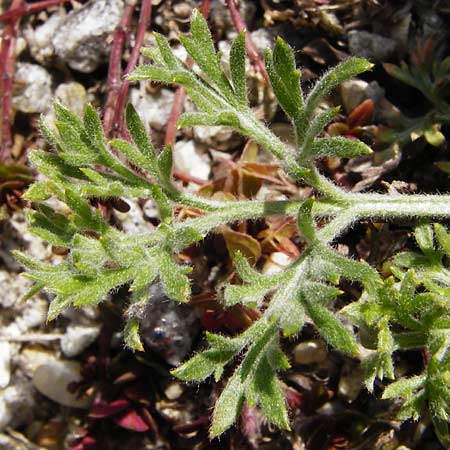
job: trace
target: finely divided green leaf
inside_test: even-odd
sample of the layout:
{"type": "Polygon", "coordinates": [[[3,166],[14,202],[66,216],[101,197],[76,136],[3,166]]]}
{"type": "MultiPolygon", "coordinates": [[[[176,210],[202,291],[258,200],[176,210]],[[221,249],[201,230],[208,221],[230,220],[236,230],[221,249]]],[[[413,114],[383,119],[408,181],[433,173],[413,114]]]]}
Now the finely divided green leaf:
{"type": "Polygon", "coordinates": [[[198,10],[194,9],[192,14],[191,23],[191,32],[192,36],[179,35],[179,39],[190,55],[203,71],[217,87],[228,100],[234,103],[235,99],[234,94],[231,89],[230,85],[222,70],[215,50],[213,41],[206,21],[198,10]]]}

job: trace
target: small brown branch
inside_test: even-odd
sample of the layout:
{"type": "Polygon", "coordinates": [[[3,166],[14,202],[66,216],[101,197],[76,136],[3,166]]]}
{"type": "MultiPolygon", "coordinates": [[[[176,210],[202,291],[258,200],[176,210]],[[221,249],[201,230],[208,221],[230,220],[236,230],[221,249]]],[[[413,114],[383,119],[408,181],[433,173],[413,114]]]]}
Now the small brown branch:
{"type": "MultiPolygon", "coordinates": [[[[177,126],[177,122],[180,115],[183,109],[183,105],[185,96],[184,88],[180,86],[176,90],[174,99],[171,111],[168,122],[166,128],[165,140],[164,141],[165,145],[174,145],[176,140],[177,126]]],[[[200,7],[200,11],[204,18],[207,19],[209,15],[210,5],[210,0],[202,0],[200,7]]],[[[191,68],[194,62],[188,57],[186,61],[187,66],[191,68]]]]}
{"type": "MultiPolygon", "coordinates": [[[[152,0],[142,0],[141,9],[136,33],[135,44],[133,48],[126,68],[124,74],[124,76],[128,75],[135,67],[139,57],[141,48],[144,41],[146,31],[150,25],[152,5],[152,0]]],[[[113,120],[112,131],[121,134],[125,134],[123,124],[123,113],[128,92],[129,85],[129,81],[125,79],[123,81],[118,94],[113,120]]]]}
{"type": "Polygon", "coordinates": [[[107,97],[104,108],[103,125],[104,131],[106,136],[109,137],[111,131],[115,109],[115,104],[121,85],[121,64],[123,49],[132,17],[136,1],[132,0],[127,2],[120,22],[115,31],[113,37],[113,42],[110,56],[107,80],[107,97]]]}
{"type": "MultiPolygon", "coordinates": [[[[8,161],[10,157],[9,153],[12,144],[11,131],[11,102],[15,63],[16,52],[16,41],[17,31],[16,26],[20,16],[17,18],[12,18],[6,22],[3,30],[0,54],[1,93],[2,94],[1,105],[1,145],[0,160],[4,162],[8,161]]],[[[22,6],[24,0],[13,0],[10,7],[9,11],[13,11],[22,6]]]]}
{"type": "MultiPolygon", "coordinates": [[[[261,75],[264,79],[267,85],[269,84],[269,80],[268,76],[262,56],[259,53],[251,38],[249,33],[246,33],[246,47],[248,56],[251,62],[255,68],[261,75]]],[[[234,0],[226,0],[227,5],[235,28],[237,32],[246,31],[246,25],[237,8],[234,0]]]]}
{"type": "Polygon", "coordinates": [[[70,0],[44,0],[37,3],[21,5],[21,6],[13,8],[12,7],[6,12],[0,15],[0,22],[4,22],[10,20],[15,20],[26,14],[32,14],[53,6],[69,2],[70,0]]]}

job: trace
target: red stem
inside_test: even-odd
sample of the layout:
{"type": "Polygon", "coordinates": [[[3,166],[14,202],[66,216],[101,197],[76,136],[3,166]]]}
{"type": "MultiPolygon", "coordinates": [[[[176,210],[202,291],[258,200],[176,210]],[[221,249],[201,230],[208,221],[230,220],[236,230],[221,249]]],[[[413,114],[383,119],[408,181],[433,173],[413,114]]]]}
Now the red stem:
{"type": "MultiPolygon", "coordinates": [[[[255,69],[260,72],[266,83],[269,84],[269,80],[263,59],[256,48],[251,38],[249,33],[246,33],[246,47],[248,56],[255,69]]],[[[237,8],[234,0],[226,0],[227,5],[235,28],[239,32],[246,30],[246,25],[237,8]]]]}
{"type": "Polygon", "coordinates": [[[200,8],[200,11],[203,17],[206,19],[208,18],[210,9],[210,0],[202,0],[200,8]]]}
{"type": "Polygon", "coordinates": [[[0,15],[0,22],[4,22],[13,19],[19,19],[22,15],[35,13],[52,6],[58,5],[64,3],[66,3],[71,0],[44,0],[37,3],[21,5],[20,7],[12,8],[11,6],[10,10],[0,15]]]}
{"type": "MultiPolygon", "coordinates": [[[[184,88],[180,86],[176,90],[174,99],[171,111],[168,122],[166,128],[165,140],[164,141],[165,145],[174,145],[176,139],[177,127],[176,125],[179,117],[183,109],[183,104],[185,96],[184,88]]],[[[200,11],[204,18],[207,19],[209,15],[210,5],[210,0],[202,0],[200,7],[200,11]]],[[[188,57],[186,61],[187,66],[191,68],[193,64],[192,60],[188,57]]]]}
{"type": "MultiPolygon", "coordinates": [[[[139,57],[141,48],[143,44],[146,31],[150,25],[152,5],[152,0],[142,0],[141,9],[136,33],[135,44],[133,48],[126,68],[124,74],[124,76],[128,75],[135,67],[139,57]]],[[[125,104],[127,97],[129,85],[129,81],[125,79],[120,88],[115,109],[113,121],[113,132],[119,132],[123,135],[124,134],[123,121],[123,113],[125,104]]]]}
{"type": "Polygon", "coordinates": [[[113,40],[113,44],[110,56],[107,81],[107,97],[104,109],[103,126],[105,135],[109,137],[111,131],[115,109],[115,102],[121,86],[121,64],[123,48],[131,21],[136,1],[132,0],[127,2],[120,22],[114,33],[113,40]]]}
{"type": "Polygon", "coordinates": [[[173,146],[176,140],[177,128],[177,122],[180,115],[182,113],[184,100],[185,96],[185,92],[183,87],[179,86],[176,90],[174,100],[172,106],[171,112],[166,126],[166,130],[164,144],[173,146]]]}
{"type": "MultiPolygon", "coordinates": [[[[0,54],[1,94],[2,92],[1,106],[1,148],[0,157],[1,161],[6,162],[10,157],[10,149],[12,144],[11,131],[11,101],[13,81],[14,77],[16,37],[17,33],[16,27],[19,18],[13,18],[6,22],[3,30],[0,54]]],[[[23,0],[13,0],[10,7],[9,11],[13,11],[22,6],[23,0]]]]}

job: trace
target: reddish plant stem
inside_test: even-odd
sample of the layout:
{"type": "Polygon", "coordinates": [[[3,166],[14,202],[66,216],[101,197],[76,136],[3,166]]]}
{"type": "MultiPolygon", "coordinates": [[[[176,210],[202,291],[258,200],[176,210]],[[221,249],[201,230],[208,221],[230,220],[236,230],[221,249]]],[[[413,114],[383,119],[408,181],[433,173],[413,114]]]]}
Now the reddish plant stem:
{"type": "MultiPolygon", "coordinates": [[[[251,38],[249,33],[246,33],[246,47],[248,56],[251,62],[255,68],[261,75],[264,79],[267,85],[269,84],[269,80],[268,76],[263,59],[256,48],[251,38]]],[[[234,0],[226,0],[227,5],[235,28],[237,32],[240,32],[246,30],[246,25],[237,8],[234,0]]]]}
{"type": "Polygon", "coordinates": [[[135,0],[131,0],[126,3],[121,20],[114,33],[113,39],[113,43],[110,55],[107,82],[107,97],[104,108],[103,126],[106,137],[109,137],[111,131],[115,109],[115,102],[121,86],[121,64],[123,49],[132,17],[135,5],[135,0]]]}
{"type": "MultiPolygon", "coordinates": [[[[174,145],[176,140],[177,126],[177,122],[180,115],[183,109],[183,105],[185,96],[184,88],[180,86],[176,90],[174,99],[171,111],[168,122],[166,128],[165,140],[164,141],[165,145],[174,145]]],[[[200,7],[200,12],[206,20],[209,15],[210,5],[210,0],[202,0],[200,7]]],[[[193,62],[189,56],[186,61],[187,66],[191,69],[193,62]]]]}
{"type": "MultiPolygon", "coordinates": [[[[177,122],[180,115],[183,109],[183,105],[185,96],[184,88],[180,86],[181,87],[177,87],[169,119],[167,123],[164,143],[167,147],[167,145],[173,146],[176,140],[177,128],[177,122]]],[[[188,66],[189,66],[190,59],[186,61],[188,66]]]]}
{"type": "Polygon", "coordinates": [[[200,7],[200,11],[203,17],[206,19],[208,18],[210,9],[210,0],[202,0],[200,7]]]}
{"type": "MultiPolygon", "coordinates": [[[[12,143],[11,132],[11,99],[14,75],[16,38],[17,34],[16,26],[19,18],[13,18],[6,22],[3,30],[0,54],[1,93],[2,94],[1,105],[1,147],[0,158],[2,162],[7,162],[11,156],[9,154],[12,143]]],[[[12,11],[22,6],[24,0],[13,0],[10,7],[9,11],[12,11]]]]}
{"type": "MultiPolygon", "coordinates": [[[[142,0],[141,9],[136,33],[135,44],[133,48],[126,68],[124,74],[124,76],[128,75],[135,67],[139,57],[141,48],[143,44],[146,31],[150,25],[152,5],[152,0],[142,0]]],[[[117,101],[113,118],[113,122],[112,131],[124,135],[125,133],[123,125],[123,113],[128,92],[129,85],[129,81],[125,79],[123,81],[118,94],[117,101]]]]}
{"type": "Polygon", "coordinates": [[[173,175],[180,180],[189,183],[189,182],[202,186],[208,183],[208,181],[206,181],[182,172],[174,170],[173,175]]]}
{"type": "Polygon", "coordinates": [[[13,8],[11,6],[10,10],[0,15],[0,22],[4,22],[13,19],[17,19],[26,14],[32,14],[40,11],[49,7],[57,5],[71,1],[72,0],[44,0],[37,3],[21,5],[21,6],[13,8]]]}

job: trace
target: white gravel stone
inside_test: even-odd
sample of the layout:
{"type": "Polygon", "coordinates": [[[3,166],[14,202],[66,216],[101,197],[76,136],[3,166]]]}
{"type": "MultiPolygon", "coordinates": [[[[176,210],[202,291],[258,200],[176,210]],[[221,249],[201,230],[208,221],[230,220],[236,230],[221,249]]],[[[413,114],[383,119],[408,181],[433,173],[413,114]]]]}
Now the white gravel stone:
{"type": "Polygon", "coordinates": [[[358,79],[350,79],[352,80],[347,80],[340,84],[339,89],[344,106],[347,113],[349,113],[357,106],[363,101],[367,98],[367,89],[369,85],[366,81],[358,79]]]}
{"type": "Polygon", "coordinates": [[[176,169],[191,176],[204,180],[208,180],[211,168],[208,156],[205,154],[204,149],[193,141],[180,140],[176,143],[173,151],[174,165],[176,169]]]}
{"type": "Polygon", "coordinates": [[[118,211],[114,211],[114,214],[120,222],[123,230],[126,234],[131,235],[137,235],[151,231],[155,228],[152,224],[145,220],[143,211],[137,202],[129,199],[127,199],[127,202],[131,209],[128,212],[124,213],[118,211]]]}
{"type": "Polygon", "coordinates": [[[85,110],[88,100],[87,94],[86,90],[82,84],[75,82],[71,82],[67,83],[63,83],[58,86],[55,91],[55,98],[57,99],[64,105],[69,109],[76,114],[81,117],[85,110]]]}
{"type": "Polygon", "coordinates": [[[2,336],[14,338],[19,337],[28,330],[39,326],[46,322],[48,306],[48,302],[40,297],[35,297],[27,301],[26,305],[22,305],[20,312],[12,322],[0,328],[0,335],[2,336]]]}
{"type": "Polygon", "coordinates": [[[34,375],[37,368],[45,364],[49,364],[57,360],[57,358],[54,351],[48,349],[41,346],[25,346],[20,352],[14,360],[14,362],[24,375],[31,379],[34,375]]]}
{"type": "Polygon", "coordinates": [[[163,88],[154,94],[150,94],[144,90],[138,88],[130,89],[130,101],[137,111],[141,119],[144,123],[148,131],[150,131],[150,127],[156,130],[161,131],[166,127],[172,108],[174,96],[174,92],[168,89],[163,88]]]}
{"type": "Polygon", "coordinates": [[[52,80],[50,74],[42,67],[38,65],[29,63],[17,63],[16,68],[12,101],[13,108],[24,113],[38,113],[45,112],[50,108],[52,100],[52,92],[51,88],[52,80]]]}
{"type": "Polygon", "coordinates": [[[14,350],[14,346],[11,343],[3,341],[4,342],[0,341],[0,388],[5,388],[9,384],[11,376],[11,364],[12,354],[14,350]]]}
{"type": "Polygon", "coordinates": [[[0,284],[1,288],[0,293],[0,308],[10,308],[14,306],[27,291],[31,286],[31,281],[22,277],[18,274],[14,273],[4,270],[0,270],[0,284]]]}
{"type": "Polygon", "coordinates": [[[35,403],[33,388],[30,382],[24,378],[17,378],[6,388],[0,391],[0,430],[4,430],[7,426],[14,428],[30,422],[33,416],[32,409],[35,403]]]}
{"type": "Polygon", "coordinates": [[[71,383],[80,381],[80,363],[73,361],[55,361],[39,366],[36,370],[33,377],[33,384],[38,391],[50,399],[62,405],[77,408],[87,408],[89,405],[89,400],[84,398],[79,398],[68,391],[67,386],[71,383]]]}
{"type": "Polygon", "coordinates": [[[69,65],[73,69],[85,73],[91,73],[100,65],[106,61],[110,50],[109,36],[113,33],[120,21],[124,5],[123,0],[91,0],[81,8],[70,12],[53,35],[52,42],[58,57],[69,65]]]}
{"type": "Polygon", "coordinates": [[[273,252],[268,259],[264,265],[262,270],[265,275],[270,275],[278,273],[286,269],[295,259],[291,257],[285,253],[281,252],[273,252]]]}
{"type": "Polygon", "coordinates": [[[69,325],[65,333],[60,342],[62,352],[67,357],[73,357],[78,355],[81,353],[95,341],[99,334],[100,330],[98,326],[69,325]]]}
{"type": "Polygon", "coordinates": [[[193,130],[194,139],[200,143],[218,150],[229,150],[235,148],[244,142],[244,138],[239,134],[234,132],[229,128],[221,126],[195,126],[193,130]]]}
{"type": "Polygon", "coordinates": [[[184,392],[183,388],[180,384],[175,382],[176,383],[171,383],[164,391],[165,395],[168,400],[175,400],[180,397],[183,393],[184,392]]]}
{"type": "Polygon", "coordinates": [[[52,41],[55,34],[61,26],[65,19],[66,13],[64,12],[53,14],[41,25],[34,29],[29,25],[24,28],[24,35],[29,47],[31,54],[36,61],[44,65],[50,64],[53,60],[55,56],[55,50],[52,41]]]}

